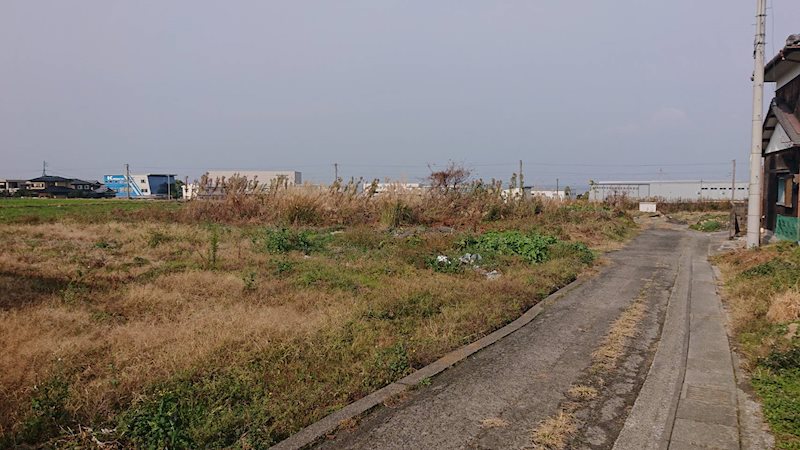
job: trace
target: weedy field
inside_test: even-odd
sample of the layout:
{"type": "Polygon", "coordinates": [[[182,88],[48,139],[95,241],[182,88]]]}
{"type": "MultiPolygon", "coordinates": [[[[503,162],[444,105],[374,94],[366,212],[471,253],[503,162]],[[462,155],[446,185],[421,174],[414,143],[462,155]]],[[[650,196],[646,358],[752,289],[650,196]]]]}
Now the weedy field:
{"type": "Polygon", "coordinates": [[[0,422],[0,446],[90,446],[99,442],[118,447],[263,447],[276,442],[325,415],[435,360],[446,352],[496,330],[592,266],[598,249],[608,249],[633,234],[635,224],[627,214],[598,205],[545,203],[537,200],[502,200],[495,188],[476,185],[421,195],[358,193],[343,185],[327,191],[274,193],[254,196],[232,195],[221,201],[195,201],[188,204],[73,200],[0,200],[0,422]]]}
{"type": "Polygon", "coordinates": [[[752,383],[763,404],[764,414],[776,438],[776,448],[789,449],[800,449],[800,333],[797,328],[800,324],[800,248],[794,243],[785,242],[766,246],[758,250],[742,250],[717,257],[716,262],[721,268],[726,279],[725,298],[731,314],[733,327],[740,349],[745,356],[748,370],[752,372],[752,383]]]}

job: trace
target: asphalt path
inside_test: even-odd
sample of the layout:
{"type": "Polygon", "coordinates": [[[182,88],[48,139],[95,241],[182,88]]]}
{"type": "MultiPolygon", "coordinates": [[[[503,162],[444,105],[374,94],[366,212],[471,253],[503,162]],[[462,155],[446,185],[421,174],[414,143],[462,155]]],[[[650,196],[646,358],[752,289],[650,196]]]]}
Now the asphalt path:
{"type": "MultiPolygon", "coordinates": [[[[612,448],[646,379],[659,343],[668,307],[691,279],[691,266],[684,263],[707,254],[707,240],[698,233],[667,227],[650,227],[620,250],[609,254],[600,274],[567,293],[526,326],[433,379],[429,385],[413,390],[390,404],[379,408],[360,420],[357,426],[342,430],[320,443],[317,448],[391,449],[534,448],[532,433],[542,422],[564,410],[571,400],[567,394],[570,388],[579,385],[597,387],[598,397],[577,406],[568,406],[574,414],[576,429],[570,438],[569,448],[612,448]],[[637,320],[635,335],[611,372],[599,375],[593,365],[593,353],[600,345],[616,320],[637,301],[644,304],[644,314],[637,320]]],[[[681,382],[683,374],[678,363],[666,368],[669,387],[681,382]]],[[[685,351],[683,336],[678,336],[672,344],[676,352],[685,351]]],[[[665,400],[666,415],[671,415],[669,401],[665,400]]]]}

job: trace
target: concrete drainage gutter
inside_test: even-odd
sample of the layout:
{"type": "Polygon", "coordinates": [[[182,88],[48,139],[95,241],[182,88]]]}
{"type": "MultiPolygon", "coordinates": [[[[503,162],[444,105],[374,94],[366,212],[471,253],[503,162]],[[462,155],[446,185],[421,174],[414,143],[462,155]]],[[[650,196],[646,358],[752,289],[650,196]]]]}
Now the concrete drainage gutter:
{"type": "Polygon", "coordinates": [[[585,278],[579,278],[549,296],[528,310],[514,321],[484,337],[449,353],[432,363],[397,381],[357,401],[350,404],[339,410],[308,426],[272,447],[273,450],[292,450],[308,448],[323,437],[337,430],[340,424],[344,421],[358,417],[395,396],[418,385],[422,380],[435,376],[475,353],[497,342],[528,324],[546,308],[564,295],[584,282],[585,278]]]}

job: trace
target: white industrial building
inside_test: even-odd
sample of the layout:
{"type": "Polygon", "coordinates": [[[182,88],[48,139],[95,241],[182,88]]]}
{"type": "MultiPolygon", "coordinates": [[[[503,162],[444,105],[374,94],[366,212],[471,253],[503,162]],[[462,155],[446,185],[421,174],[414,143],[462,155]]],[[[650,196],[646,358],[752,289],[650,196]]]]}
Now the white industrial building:
{"type": "Polygon", "coordinates": [[[226,196],[225,182],[236,176],[246,178],[248,182],[248,192],[252,193],[263,192],[273,187],[286,188],[294,186],[300,186],[302,183],[302,176],[301,172],[295,171],[264,171],[242,170],[211,170],[206,173],[207,186],[201,186],[200,183],[188,183],[183,186],[183,198],[188,200],[198,196],[203,197],[222,197],[226,196]]]}
{"type": "MultiPolygon", "coordinates": [[[[590,187],[589,198],[593,201],[603,201],[609,198],[615,198],[624,197],[630,199],[642,200],[647,199],[669,201],[685,200],[689,201],[704,200],[731,200],[732,194],[731,181],[680,180],[682,181],[603,181],[593,183],[590,187]]],[[[734,199],[745,200],[748,194],[748,182],[740,182],[735,185],[734,199]]]]}
{"type": "Polygon", "coordinates": [[[250,181],[257,180],[259,185],[268,187],[272,184],[280,181],[290,186],[302,184],[302,176],[301,172],[295,171],[264,171],[242,170],[212,170],[207,172],[209,180],[214,181],[218,179],[229,179],[234,176],[246,177],[250,181]]]}
{"type": "MultiPolygon", "coordinates": [[[[375,193],[378,194],[389,192],[425,191],[429,187],[421,183],[397,182],[390,182],[375,183],[375,193]]],[[[369,182],[363,182],[362,189],[366,191],[372,188],[373,184],[369,182]]]]}

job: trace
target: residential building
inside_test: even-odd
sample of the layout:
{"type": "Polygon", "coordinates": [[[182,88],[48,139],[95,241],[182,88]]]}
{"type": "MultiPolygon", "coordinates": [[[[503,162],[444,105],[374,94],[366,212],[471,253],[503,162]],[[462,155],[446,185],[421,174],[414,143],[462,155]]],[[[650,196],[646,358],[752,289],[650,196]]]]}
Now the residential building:
{"type": "Polygon", "coordinates": [[[730,201],[732,196],[738,200],[746,200],[748,191],[748,184],[744,182],[735,183],[735,192],[732,192],[731,181],[678,180],[672,181],[660,181],[607,181],[595,182],[590,186],[589,199],[593,201],[603,201],[609,198],[616,198],[623,197],[634,200],[691,201],[705,200],[730,201]]]}
{"type": "Polygon", "coordinates": [[[764,158],[762,183],[763,219],[762,227],[774,232],[782,223],[793,232],[784,235],[796,235],[797,219],[800,215],[798,204],[798,174],[800,174],[800,35],[793,35],[787,40],[786,45],[765,67],[765,81],[775,83],[776,92],[765,117],[763,128],[762,154],[764,158]]]}
{"type": "Polygon", "coordinates": [[[115,191],[118,198],[154,199],[157,198],[167,198],[174,195],[176,174],[142,174],[132,175],[126,180],[126,175],[105,175],[103,179],[106,186],[115,191]]]}
{"type": "Polygon", "coordinates": [[[21,190],[27,189],[26,188],[28,180],[18,179],[0,179],[0,194],[13,194],[21,190]]]}
{"type": "Polygon", "coordinates": [[[103,185],[96,181],[87,181],[83,180],[50,175],[43,175],[43,176],[28,180],[25,185],[25,189],[29,191],[33,194],[42,197],[89,197],[94,196],[94,191],[103,185]]]}
{"type": "Polygon", "coordinates": [[[47,191],[48,189],[55,190],[54,188],[61,188],[70,189],[71,179],[58,176],[44,175],[27,181],[27,189],[32,191],[41,192],[47,191]]]}

